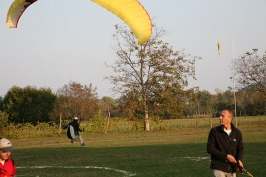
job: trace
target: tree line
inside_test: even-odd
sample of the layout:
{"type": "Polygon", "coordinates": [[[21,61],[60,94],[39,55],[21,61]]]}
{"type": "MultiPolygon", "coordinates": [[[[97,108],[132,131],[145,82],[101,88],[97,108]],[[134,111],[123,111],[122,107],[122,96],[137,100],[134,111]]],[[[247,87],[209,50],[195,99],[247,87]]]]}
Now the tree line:
{"type": "MultiPolygon", "coordinates": [[[[92,85],[88,86],[84,86],[76,82],[71,82],[56,91],[54,94],[50,88],[39,88],[28,86],[24,88],[21,88],[17,86],[10,88],[6,95],[1,97],[0,102],[0,121],[3,127],[6,122],[19,123],[32,123],[34,126],[41,122],[58,122],[60,115],[63,120],[68,120],[70,116],[78,116],[88,121],[100,112],[103,117],[110,118],[118,117],[122,118],[126,118],[133,121],[138,121],[143,120],[145,113],[139,105],[139,100],[136,100],[133,94],[128,97],[122,96],[116,99],[106,96],[99,99],[96,92],[96,88],[92,88],[92,85]]],[[[234,99],[232,90],[228,90],[224,92],[216,88],[216,93],[212,95],[209,91],[203,90],[196,90],[190,98],[184,97],[178,106],[181,111],[177,114],[171,114],[170,109],[172,108],[165,106],[163,107],[159,104],[152,101],[148,103],[150,115],[159,117],[162,119],[170,119],[198,117],[217,117],[220,111],[225,108],[234,109],[234,99]]],[[[266,110],[266,101],[258,91],[241,91],[236,91],[237,116],[249,116],[264,115],[266,110]]]]}
{"type": "Polygon", "coordinates": [[[115,30],[114,39],[115,43],[112,47],[117,56],[117,60],[112,64],[106,66],[113,69],[113,73],[106,78],[113,84],[112,92],[119,94],[119,98],[115,99],[106,96],[102,98],[98,98],[97,89],[92,87],[92,83],[88,86],[75,82],[71,82],[58,89],[54,94],[50,88],[37,88],[33,86],[29,86],[22,88],[15,86],[10,89],[5,96],[0,97],[0,122],[27,123],[31,123],[35,125],[41,122],[58,122],[59,118],[65,120],[72,116],[77,116],[89,121],[96,115],[101,115],[107,118],[116,117],[122,117],[134,121],[143,122],[145,130],[149,130],[149,117],[152,116],[161,119],[175,119],[187,117],[216,117],[223,108],[234,109],[236,105],[237,116],[248,115],[260,115],[265,114],[266,99],[266,72],[265,57],[257,56],[258,49],[253,49],[253,52],[246,52],[234,61],[235,76],[233,76],[237,83],[237,91],[230,88],[224,92],[217,89],[215,94],[211,94],[209,91],[201,90],[197,87],[187,89],[188,85],[188,78],[196,79],[195,70],[195,63],[202,58],[195,56],[191,56],[184,51],[176,51],[167,42],[163,42],[160,38],[168,33],[165,30],[158,28],[153,24],[153,33],[149,41],[142,45],[138,45],[133,33],[125,27],[115,25],[115,30]],[[236,100],[233,99],[235,94],[236,100]]]}

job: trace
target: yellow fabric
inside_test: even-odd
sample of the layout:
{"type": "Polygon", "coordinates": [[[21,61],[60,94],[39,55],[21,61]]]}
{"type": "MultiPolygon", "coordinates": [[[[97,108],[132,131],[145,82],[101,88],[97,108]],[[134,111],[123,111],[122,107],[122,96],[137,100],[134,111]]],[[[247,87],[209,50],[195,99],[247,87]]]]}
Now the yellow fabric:
{"type": "Polygon", "coordinates": [[[217,43],[218,51],[218,55],[220,55],[220,42],[217,43]]]}
{"type": "Polygon", "coordinates": [[[7,27],[10,28],[16,28],[20,17],[27,7],[27,5],[29,5],[35,2],[35,1],[30,2],[26,2],[26,0],[15,0],[11,5],[7,14],[6,23],[7,27]]]}
{"type": "MultiPolygon", "coordinates": [[[[150,18],[148,14],[141,4],[136,0],[91,0],[94,2],[98,4],[116,15],[126,23],[130,27],[137,39],[139,44],[141,45],[146,42],[150,38],[152,30],[152,27],[150,18]]],[[[27,2],[27,0],[15,0],[10,7],[8,13],[7,12],[6,24],[8,28],[17,28],[17,25],[20,17],[27,7],[29,5],[35,2],[35,0],[31,0],[31,2],[27,2]]]]}
{"type": "Polygon", "coordinates": [[[98,4],[116,15],[126,23],[131,29],[136,37],[138,41],[138,44],[142,45],[144,43],[150,38],[152,30],[152,27],[150,18],[148,14],[141,4],[136,0],[91,0],[94,2],[98,4]]]}

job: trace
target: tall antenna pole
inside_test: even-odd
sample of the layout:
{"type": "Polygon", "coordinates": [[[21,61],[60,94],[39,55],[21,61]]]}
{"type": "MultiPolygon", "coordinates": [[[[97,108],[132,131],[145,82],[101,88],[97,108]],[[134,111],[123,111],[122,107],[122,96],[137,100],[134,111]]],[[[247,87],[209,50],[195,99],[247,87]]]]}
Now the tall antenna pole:
{"type": "Polygon", "coordinates": [[[234,104],[235,114],[236,126],[236,128],[238,124],[237,123],[237,117],[236,102],[235,87],[235,65],[234,50],[234,42],[232,37],[232,62],[233,66],[232,71],[233,87],[234,104]]]}
{"type": "MultiPolygon", "coordinates": [[[[233,37],[231,37],[232,43],[232,60],[231,62],[233,66],[231,67],[232,73],[231,72],[232,76],[229,78],[231,79],[233,83],[233,88],[231,89],[233,89],[234,105],[234,109],[236,124],[235,124],[237,128],[238,123],[237,122],[237,116],[236,101],[236,96],[235,91],[236,93],[235,89],[236,91],[235,86],[235,65],[234,50],[234,42],[233,37]]],[[[220,55],[220,42],[217,43],[218,47],[218,55],[220,55]]]]}

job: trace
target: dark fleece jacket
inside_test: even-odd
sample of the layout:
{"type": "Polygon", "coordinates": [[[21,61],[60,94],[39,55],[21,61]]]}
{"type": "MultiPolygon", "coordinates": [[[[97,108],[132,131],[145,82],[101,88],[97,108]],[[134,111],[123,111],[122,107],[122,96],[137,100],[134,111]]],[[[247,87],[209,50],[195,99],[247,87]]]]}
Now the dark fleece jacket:
{"type": "Polygon", "coordinates": [[[237,160],[235,161],[241,160],[242,162],[244,150],[242,136],[241,131],[238,129],[232,124],[231,125],[232,131],[230,135],[228,137],[228,134],[224,131],[224,127],[222,126],[218,126],[211,129],[209,133],[207,145],[207,151],[211,156],[211,163],[210,168],[220,170],[225,172],[232,173],[236,172],[236,164],[233,164],[227,161],[226,157],[228,153],[229,154],[232,155],[237,160]]]}

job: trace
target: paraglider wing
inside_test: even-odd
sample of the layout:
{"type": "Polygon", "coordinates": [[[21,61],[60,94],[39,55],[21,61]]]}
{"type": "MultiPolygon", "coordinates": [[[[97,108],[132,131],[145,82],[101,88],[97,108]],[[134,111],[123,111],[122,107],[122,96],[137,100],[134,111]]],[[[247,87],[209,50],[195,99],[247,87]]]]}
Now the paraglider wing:
{"type": "Polygon", "coordinates": [[[98,4],[116,15],[126,23],[131,29],[136,37],[138,41],[138,44],[142,45],[144,43],[150,38],[152,30],[152,27],[150,18],[147,12],[140,3],[136,0],[91,0],[94,2],[98,4]]]}
{"type": "Polygon", "coordinates": [[[15,0],[10,7],[8,13],[7,12],[6,24],[8,28],[17,28],[17,26],[19,19],[23,13],[26,9],[28,7],[32,4],[38,0],[15,0]]]}

